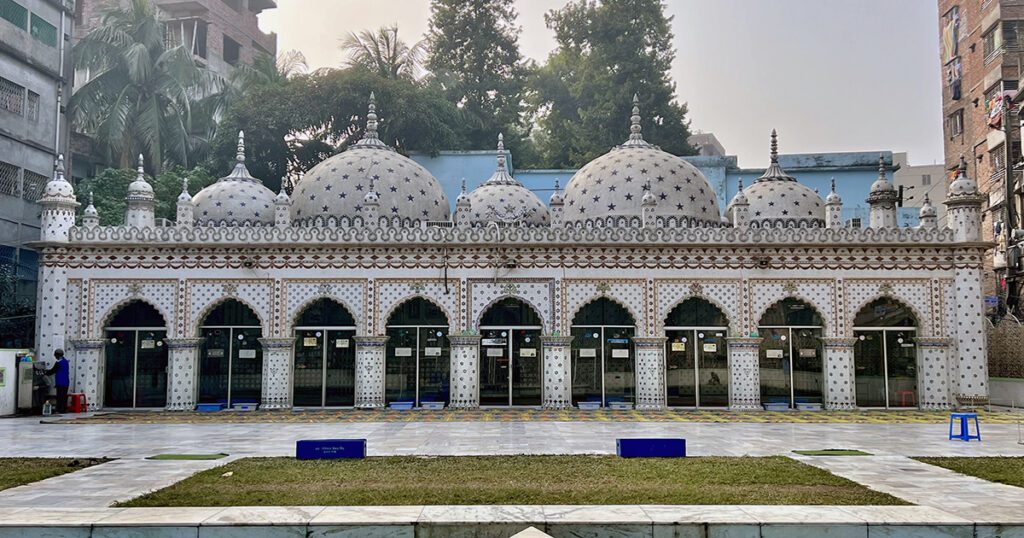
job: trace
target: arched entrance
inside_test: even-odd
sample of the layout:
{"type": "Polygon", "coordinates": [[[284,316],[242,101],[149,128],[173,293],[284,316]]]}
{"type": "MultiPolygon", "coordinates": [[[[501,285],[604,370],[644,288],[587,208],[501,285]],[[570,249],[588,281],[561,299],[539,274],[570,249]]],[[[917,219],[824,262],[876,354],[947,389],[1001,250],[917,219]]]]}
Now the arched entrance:
{"type": "Polygon", "coordinates": [[[856,341],[854,350],[856,398],[858,407],[915,407],[918,401],[917,380],[917,349],[915,341],[917,326],[917,320],[910,308],[900,302],[887,298],[881,298],[865,306],[857,315],[854,322],[854,334],[856,341]]]}
{"type": "Polygon", "coordinates": [[[142,301],[133,301],[119,310],[105,329],[106,343],[104,353],[105,360],[103,406],[110,408],[160,408],[167,404],[167,379],[168,351],[164,341],[167,335],[165,321],[160,313],[151,305],[142,301]]]}
{"type": "Polygon", "coordinates": [[[331,299],[319,299],[304,309],[296,321],[294,332],[296,338],[293,383],[293,405],[300,407],[352,407],[355,402],[355,347],[353,341],[356,331],[356,320],[345,307],[331,299]]]}
{"type": "Polygon", "coordinates": [[[449,392],[450,346],[448,342],[448,320],[442,309],[435,304],[423,298],[415,298],[405,302],[394,311],[387,323],[387,341],[385,394],[386,402],[411,402],[417,407],[423,402],[449,402],[449,392]]]}
{"type": "Polygon", "coordinates": [[[502,300],[490,307],[481,318],[480,327],[481,338],[480,359],[480,404],[496,406],[540,406],[542,401],[541,335],[543,324],[539,315],[523,301],[511,297],[502,300]]]}
{"type": "Polygon", "coordinates": [[[204,342],[201,348],[199,382],[199,403],[219,403],[229,406],[259,403],[262,389],[262,347],[258,340],[263,336],[259,317],[247,306],[233,298],[223,302],[206,316],[200,329],[204,342]]]}
{"type": "Polygon", "coordinates": [[[784,404],[794,408],[799,404],[822,404],[824,387],[823,372],[823,359],[821,339],[824,321],[813,307],[798,299],[787,298],[770,307],[761,318],[759,325],[759,334],[763,339],[760,351],[760,382],[762,403],[768,405],[784,404]]]}
{"type": "Polygon", "coordinates": [[[689,298],[678,305],[670,312],[665,320],[666,352],[666,401],[668,406],[697,407],[712,407],[729,406],[729,372],[726,339],[728,332],[728,321],[724,313],[716,306],[702,298],[689,298]]]}
{"type": "Polygon", "coordinates": [[[571,359],[572,401],[574,405],[580,402],[600,402],[604,407],[614,402],[635,403],[635,366],[633,338],[635,334],[635,320],[625,307],[603,297],[584,305],[574,317],[571,329],[572,340],[571,359]]]}

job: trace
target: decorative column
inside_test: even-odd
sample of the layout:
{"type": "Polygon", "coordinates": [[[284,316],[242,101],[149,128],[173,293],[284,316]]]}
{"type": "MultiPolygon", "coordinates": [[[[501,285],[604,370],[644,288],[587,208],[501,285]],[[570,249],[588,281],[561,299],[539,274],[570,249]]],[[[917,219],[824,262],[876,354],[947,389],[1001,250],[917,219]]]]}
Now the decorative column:
{"type": "Polygon", "coordinates": [[[953,339],[937,337],[916,337],[915,342],[919,352],[918,361],[919,366],[918,385],[918,404],[921,409],[938,410],[945,410],[951,407],[950,397],[952,384],[956,370],[949,367],[950,352],[953,348],[953,339]]]}
{"type": "Polygon", "coordinates": [[[448,336],[451,345],[450,384],[450,408],[479,408],[479,355],[481,336],[477,335],[448,336]]]}
{"type": "Polygon", "coordinates": [[[291,409],[292,405],[292,362],[295,338],[259,338],[263,353],[263,368],[262,391],[260,408],[264,410],[291,409]]]}
{"type": "Polygon", "coordinates": [[[166,339],[169,357],[167,406],[166,411],[190,411],[195,409],[196,403],[198,371],[198,356],[200,347],[206,339],[200,338],[194,339],[166,339]]]}
{"type": "Polygon", "coordinates": [[[760,396],[759,361],[759,352],[761,343],[763,339],[758,337],[727,337],[727,341],[730,372],[730,409],[736,411],[761,410],[760,396]]]}
{"type": "Polygon", "coordinates": [[[543,396],[543,409],[564,409],[572,407],[571,394],[571,377],[570,364],[572,336],[542,336],[544,389],[543,396]]]}
{"type": "Polygon", "coordinates": [[[73,358],[75,365],[74,369],[75,375],[75,392],[84,393],[90,410],[99,409],[101,405],[100,398],[101,381],[103,377],[102,358],[102,351],[106,341],[105,339],[70,340],[71,348],[67,356],[73,358]]]}
{"type": "Polygon", "coordinates": [[[636,349],[636,409],[649,410],[659,410],[664,408],[666,404],[665,369],[665,351],[666,337],[635,337],[633,341],[636,349]]]}
{"type": "Polygon", "coordinates": [[[956,367],[952,370],[957,377],[953,386],[958,405],[970,406],[987,404],[989,395],[988,384],[986,336],[980,267],[957,267],[954,279],[956,294],[956,367]]]}
{"type": "Polygon", "coordinates": [[[829,338],[821,338],[823,344],[824,352],[824,364],[826,381],[825,400],[825,408],[829,410],[847,410],[856,408],[856,396],[854,372],[854,348],[857,340],[853,338],[829,338]]]}
{"type": "Polygon", "coordinates": [[[355,347],[355,408],[383,408],[385,404],[384,396],[385,384],[385,352],[388,336],[354,336],[355,347]]]}

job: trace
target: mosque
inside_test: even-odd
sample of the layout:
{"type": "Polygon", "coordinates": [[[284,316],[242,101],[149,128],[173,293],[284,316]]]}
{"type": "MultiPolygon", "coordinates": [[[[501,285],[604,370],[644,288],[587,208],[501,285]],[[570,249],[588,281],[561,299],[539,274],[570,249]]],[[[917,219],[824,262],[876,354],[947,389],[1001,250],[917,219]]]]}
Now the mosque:
{"type": "Polygon", "coordinates": [[[870,225],[862,230],[843,226],[842,202],[834,190],[824,198],[785,172],[777,161],[777,136],[772,132],[770,168],[729,202],[723,217],[715,192],[697,168],[643,140],[640,112],[635,103],[627,140],[585,166],[545,203],[508,173],[500,136],[494,174],[477,189],[459,194],[452,209],[440,183],[425,169],[380,141],[372,96],[363,139],[308,171],[291,192],[273,193],[247,171],[242,135],[232,173],[194,195],[182,189],[174,225],[156,226],[153,189],[141,170],[127,191],[123,226],[100,226],[96,209],[90,203],[76,225],[77,197],[60,160],[41,200],[38,352],[45,358],[64,347],[72,361],[73,391],[85,393],[94,408],[192,410],[202,405],[258,409],[506,406],[637,409],[688,408],[763,409],[948,408],[987,400],[988,386],[981,280],[985,243],[980,238],[982,196],[963,164],[947,193],[948,227],[939,228],[933,206],[925,203],[918,228],[900,227],[896,217],[897,194],[883,167],[869,194],[870,225]]]}

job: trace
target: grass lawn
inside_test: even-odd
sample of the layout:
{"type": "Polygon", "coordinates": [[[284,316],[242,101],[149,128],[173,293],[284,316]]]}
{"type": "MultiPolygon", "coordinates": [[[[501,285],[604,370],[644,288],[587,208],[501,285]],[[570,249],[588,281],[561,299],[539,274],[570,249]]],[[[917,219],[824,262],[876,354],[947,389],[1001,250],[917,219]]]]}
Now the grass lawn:
{"type": "Polygon", "coordinates": [[[986,480],[1020,487],[1024,487],[1024,457],[919,457],[914,459],[924,463],[941,467],[963,474],[977,477],[986,480]]]}
{"type": "Polygon", "coordinates": [[[906,502],[785,457],[706,457],[679,459],[624,459],[607,456],[492,456],[484,457],[376,457],[363,460],[300,461],[289,458],[245,458],[196,475],[167,488],[121,504],[130,507],[185,506],[318,505],[607,504],[802,504],[825,505],[900,505],[906,502]]]}
{"type": "Polygon", "coordinates": [[[101,463],[108,460],[59,458],[0,458],[0,490],[11,488],[72,472],[101,463]]]}

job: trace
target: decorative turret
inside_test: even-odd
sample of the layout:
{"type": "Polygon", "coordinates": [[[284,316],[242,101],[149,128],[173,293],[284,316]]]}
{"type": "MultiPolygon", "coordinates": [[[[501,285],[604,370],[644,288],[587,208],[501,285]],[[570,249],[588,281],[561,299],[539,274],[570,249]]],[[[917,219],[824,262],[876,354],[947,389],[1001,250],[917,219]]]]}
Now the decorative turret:
{"type": "Polygon", "coordinates": [[[750,218],[749,201],[744,192],[743,181],[741,177],[738,182],[738,191],[729,205],[732,219],[730,223],[734,228],[744,228],[749,226],[750,218]]]}
{"type": "Polygon", "coordinates": [[[98,212],[94,205],[93,194],[90,190],[88,197],[88,204],[83,213],[82,222],[82,226],[86,228],[96,228],[99,224],[99,219],[98,212]]]}
{"type": "Polygon", "coordinates": [[[380,197],[375,188],[375,183],[371,179],[368,192],[363,196],[362,212],[364,220],[366,226],[373,227],[377,227],[381,226],[380,221],[380,197]]]}
{"type": "Polygon", "coordinates": [[[456,199],[455,208],[452,218],[455,225],[461,227],[469,227],[471,224],[471,210],[472,206],[471,199],[467,190],[467,185],[464,177],[461,182],[461,189],[460,193],[456,199]]]}
{"type": "Polygon", "coordinates": [[[919,213],[919,228],[926,229],[932,229],[937,227],[937,212],[930,202],[928,194],[926,194],[924,200],[924,201],[919,213]]]}
{"type": "Polygon", "coordinates": [[[642,216],[642,223],[645,228],[654,228],[656,225],[656,217],[657,199],[652,192],[650,182],[648,179],[644,187],[644,193],[641,200],[642,216]]]}
{"type": "Polygon", "coordinates": [[[879,178],[872,184],[867,201],[870,207],[869,228],[893,228],[898,227],[896,205],[899,197],[895,188],[887,179],[885,170],[884,155],[879,155],[879,178]]]}
{"type": "Polygon", "coordinates": [[[838,229],[843,227],[842,210],[842,200],[836,190],[836,184],[834,176],[831,180],[831,190],[825,199],[826,211],[826,227],[832,229],[838,229]]]}
{"type": "Polygon", "coordinates": [[[182,183],[182,191],[177,198],[176,207],[176,225],[179,227],[192,227],[194,224],[194,206],[192,198],[188,191],[188,178],[183,178],[182,183]]]}
{"type": "Polygon", "coordinates": [[[55,171],[53,179],[46,184],[43,195],[38,202],[42,206],[41,217],[41,239],[45,241],[68,242],[68,233],[75,221],[75,213],[80,204],[77,202],[72,185],[66,179],[64,175],[65,171],[63,155],[59,155],[55,163],[55,171]]]}
{"type": "Polygon", "coordinates": [[[979,192],[977,183],[968,177],[966,172],[967,166],[966,159],[962,155],[955,180],[950,184],[945,203],[947,207],[947,219],[948,225],[954,232],[954,236],[958,241],[971,242],[981,240],[981,207],[985,200],[985,196],[979,192]]]}
{"type": "Polygon", "coordinates": [[[549,210],[551,217],[551,227],[562,227],[564,223],[564,200],[559,181],[556,178],[555,182],[554,191],[549,200],[549,210]]]}
{"type": "Polygon", "coordinates": [[[129,186],[126,198],[126,209],[124,223],[125,227],[146,228],[155,227],[155,195],[152,187],[145,178],[143,154],[139,154],[137,177],[129,186]]]}
{"type": "Polygon", "coordinates": [[[281,189],[275,199],[275,226],[279,228],[286,228],[291,226],[291,201],[285,189],[284,181],[282,180],[281,189]]]}

